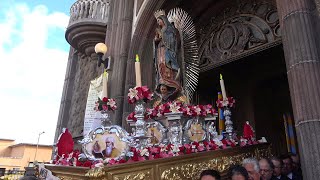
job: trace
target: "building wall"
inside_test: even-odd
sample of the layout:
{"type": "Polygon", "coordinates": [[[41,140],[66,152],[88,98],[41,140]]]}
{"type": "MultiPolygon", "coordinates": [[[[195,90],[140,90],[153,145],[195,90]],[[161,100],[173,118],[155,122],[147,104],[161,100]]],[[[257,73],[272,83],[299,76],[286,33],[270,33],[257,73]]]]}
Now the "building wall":
{"type": "MultiPolygon", "coordinates": [[[[11,170],[14,168],[19,168],[20,170],[24,170],[24,167],[27,167],[29,163],[34,161],[34,158],[36,149],[36,145],[17,145],[13,146],[7,146],[6,150],[7,149],[9,149],[11,153],[10,153],[4,157],[0,157],[0,168],[6,168],[7,170],[11,170]]],[[[53,146],[45,146],[39,145],[37,152],[36,160],[39,162],[49,162],[51,159],[52,150],[53,146]]],[[[4,145],[0,143],[0,146],[4,147],[4,145]]]]}
{"type": "Polygon", "coordinates": [[[18,157],[16,158],[22,157],[24,156],[25,146],[17,146],[9,149],[11,149],[10,157],[18,157]]]}
{"type": "Polygon", "coordinates": [[[1,140],[0,138],[0,157],[4,157],[9,156],[10,152],[10,149],[8,147],[14,144],[14,140],[1,140]]]}

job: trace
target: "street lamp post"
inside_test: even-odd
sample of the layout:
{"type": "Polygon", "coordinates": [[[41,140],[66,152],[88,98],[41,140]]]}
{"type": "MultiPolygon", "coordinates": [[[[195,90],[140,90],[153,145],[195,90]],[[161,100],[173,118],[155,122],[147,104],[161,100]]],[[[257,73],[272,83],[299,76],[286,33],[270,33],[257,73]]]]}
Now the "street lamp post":
{"type": "Polygon", "coordinates": [[[37,143],[35,154],[33,163],[33,165],[36,160],[36,157],[39,144],[40,136],[45,133],[44,131],[40,133],[39,132],[37,143]]]}

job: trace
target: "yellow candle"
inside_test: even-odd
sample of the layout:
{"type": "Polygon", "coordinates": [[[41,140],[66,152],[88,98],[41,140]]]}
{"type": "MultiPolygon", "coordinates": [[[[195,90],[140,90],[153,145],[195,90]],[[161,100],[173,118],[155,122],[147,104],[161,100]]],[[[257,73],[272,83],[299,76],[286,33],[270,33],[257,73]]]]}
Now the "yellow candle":
{"type": "Polygon", "coordinates": [[[141,79],[141,71],[140,62],[138,54],[136,54],[135,70],[136,80],[136,87],[140,87],[142,86],[141,79]]]}
{"type": "Polygon", "coordinates": [[[220,74],[220,83],[221,89],[223,100],[227,98],[225,87],[223,77],[222,79],[222,74],[220,74]]]}
{"type": "Polygon", "coordinates": [[[103,74],[103,80],[102,95],[102,99],[104,97],[108,97],[107,88],[108,76],[108,72],[105,70],[103,74]]]}

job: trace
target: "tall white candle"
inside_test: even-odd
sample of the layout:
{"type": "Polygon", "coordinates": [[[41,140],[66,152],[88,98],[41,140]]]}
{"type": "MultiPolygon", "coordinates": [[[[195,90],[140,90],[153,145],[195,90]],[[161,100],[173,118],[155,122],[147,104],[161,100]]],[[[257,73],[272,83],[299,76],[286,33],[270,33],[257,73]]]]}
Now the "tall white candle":
{"type": "Polygon", "coordinates": [[[102,95],[102,99],[104,97],[108,97],[107,87],[108,85],[107,86],[108,80],[108,72],[105,70],[103,74],[103,80],[102,95]]]}
{"type": "Polygon", "coordinates": [[[226,92],[225,88],[224,81],[221,74],[220,75],[220,83],[221,89],[223,100],[227,98],[226,92]]]}
{"type": "Polygon", "coordinates": [[[136,80],[136,87],[140,87],[142,86],[141,79],[141,69],[140,62],[138,54],[136,54],[135,70],[136,80]]]}

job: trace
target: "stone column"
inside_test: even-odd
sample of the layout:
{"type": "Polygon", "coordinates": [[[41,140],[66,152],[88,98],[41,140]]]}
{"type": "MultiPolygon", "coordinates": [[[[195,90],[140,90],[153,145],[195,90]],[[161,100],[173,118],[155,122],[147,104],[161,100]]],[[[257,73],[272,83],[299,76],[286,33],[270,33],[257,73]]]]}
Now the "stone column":
{"type": "Polygon", "coordinates": [[[291,97],[298,140],[300,154],[304,179],[313,180],[319,179],[320,175],[320,76],[319,51],[320,45],[319,36],[319,24],[317,12],[314,0],[277,0],[277,4],[282,31],[283,45],[284,50],[291,97]]]}
{"type": "Polygon", "coordinates": [[[126,95],[124,95],[124,90],[126,74],[126,70],[128,57],[128,51],[131,39],[131,35],[133,15],[133,1],[123,0],[113,1],[112,16],[112,20],[110,30],[108,26],[106,41],[106,44],[109,44],[110,50],[110,54],[112,58],[111,71],[109,87],[110,97],[116,99],[118,109],[117,109],[113,118],[115,124],[122,125],[123,104],[126,99],[126,95]]]}
{"type": "Polygon", "coordinates": [[[71,105],[71,101],[73,92],[75,76],[76,69],[78,62],[78,57],[77,53],[78,53],[74,48],[70,47],[68,61],[64,83],[60,107],[58,119],[56,129],[54,140],[54,143],[56,143],[57,139],[62,131],[62,128],[66,128],[70,117],[70,113],[69,113],[71,105]]]}

